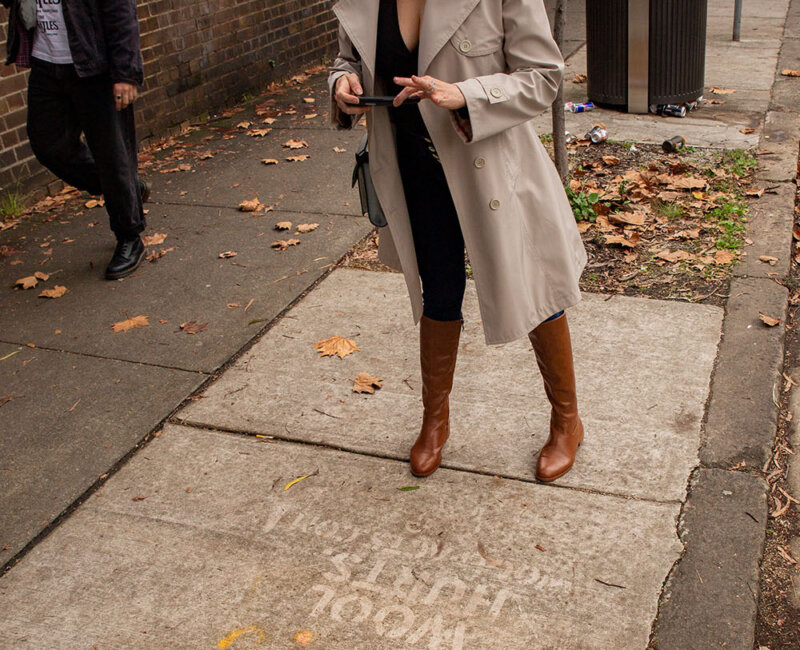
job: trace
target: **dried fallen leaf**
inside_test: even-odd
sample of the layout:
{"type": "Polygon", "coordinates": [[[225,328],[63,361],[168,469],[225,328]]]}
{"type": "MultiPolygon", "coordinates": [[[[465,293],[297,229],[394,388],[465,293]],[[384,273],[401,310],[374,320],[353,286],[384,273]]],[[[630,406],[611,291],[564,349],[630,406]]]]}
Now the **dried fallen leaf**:
{"type": "Polygon", "coordinates": [[[759,257],[759,261],[770,264],[771,266],[775,266],[779,260],[778,258],[771,256],[765,255],[763,255],[759,257]]]}
{"type": "Polygon", "coordinates": [[[731,263],[735,261],[736,257],[734,253],[728,250],[720,249],[715,252],[714,257],[715,263],[719,265],[726,265],[731,263]]]}
{"type": "Polygon", "coordinates": [[[345,148],[337,147],[339,146],[334,146],[333,149],[334,152],[339,153],[343,153],[347,151],[345,148]]]}
{"type": "Polygon", "coordinates": [[[602,159],[605,164],[609,166],[613,166],[620,163],[620,158],[616,156],[609,155],[603,155],[602,159]]]}
{"type": "Polygon", "coordinates": [[[309,104],[313,104],[316,102],[315,98],[311,97],[305,97],[304,99],[303,97],[303,102],[309,104]]]}
{"type": "Polygon", "coordinates": [[[287,240],[278,240],[271,243],[270,246],[275,249],[281,251],[285,251],[288,247],[293,246],[299,245],[301,242],[297,239],[291,239],[287,240]]]}
{"type": "Polygon", "coordinates": [[[126,332],[133,329],[149,326],[149,317],[141,315],[126,320],[117,322],[113,324],[112,329],[116,332],[126,332]]]}
{"type": "Polygon", "coordinates": [[[316,118],[319,115],[316,113],[312,113],[304,115],[304,119],[308,120],[316,118]]]}
{"type": "Polygon", "coordinates": [[[49,274],[39,271],[34,272],[34,277],[39,280],[43,281],[47,281],[50,277],[49,274]]]}
{"type": "Polygon", "coordinates": [[[30,275],[19,279],[15,282],[14,287],[24,290],[30,289],[35,287],[38,283],[37,279],[34,275],[30,275]]]}
{"type": "Polygon", "coordinates": [[[775,327],[781,323],[781,319],[776,319],[761,312],[759,312],[759,318],[766,326],[771,327],[775,327]]]}
{"type": "Polygon", "coordinates": [[[104,206],[104,199],[91,199],[85,202],[85,206],[88,210],[96,207],[100,207],[104,206]]]}
{"type": "Polygon", "coordinates": [[[201,332],[206,331],[208,323],[199,323],[195,320],[191,320],[180,324],[180,329],[189,334],[196,334],[201,332]]]}
{"type": "Polygon", "coordinates": [[[577,84],[581,84],[587,82],[588,78],[586,73],[579,73],[575,75],[574,75],[572,79],[572,82],[577,84]]]}
{"type": "Polygon", "coordinates": [[[167,233],[155,233],[152,235],[142,237],[142,242],[147,246],[153,245],[157,245],[163,243],[167,237],[167,233]]]}
{"type": "Polygon", "coordinates": [[[290,139],[282,145],[286,148],[293,149],[297,149],[306,148],[309,146],[307,141],[294,139],[290,139]]]}
{"type": "Polygon", "coordinates": [[[276,118],[271,117],[267,117],[261,121],[265,124],[270,125],[274,124],[277,121],[276,118]]]}
{"type": "Polygon", "coordinates": [[[241,303],[235,302],[231,302],[233,303],[227,303],[226,307],[229,308],[237,308],[241,306],[241,303]]]}
{"type": "Polygon", "coordinates": [[[586,232],[594,225],[592,222],[586,221],[582,221],[577,224],[578,231],[582,234],[586,232]]]}
{"type": "Polygon", "coordinates": [[[638,241],[638,238],[634,239],[632,236],[629,240],[623,235],[606,235],[604,243],[607,245],[620,245],[624,247],[632,248],[635,247],[638,241]]]}
{"type": "Polygon", "coordinates": [[[796,70],[789,69],[785,69],[781,71],[782,76],[795,77],[800,77],[800,69],[794,69],[796,70]]]}
{"type": "Polygon", "coordinates": [[[254,129],[248,132],[253,137],[263,137],[270,133],[272,129],[270,128],[263,128],[259,129],[254,129]]]}
{"type": "Polygon", "coordinates": [[[710,90],[711,93],[719,95],[725,95],[734,93],[736,91],[733,89],[715,87],[711,87],[710,90]]]}
{"type": "Polygon", "coordinates": [[[56,299],[62,297],[69,290],[64,286],[60,285],[56,285],[51,289],[43,290],[39,295],[39,297],[47,298],[52,299],[56,299]]]}
{"type": "Polygon", "coordinates": [[[382,389],[382,378],[374,377],[365,372],[360,372],[356,378],[352,390],[356,393],[362,393],[374,394],[376,389],[382,389]]]}
{"type": "Polygon", "coordinates": [[[247,129],[251,126],[251,122],[247,121],[242,121],[236,125],[237,128],[242,129],[247,129]]]}
{"type": "Polygon", "coordinates": [[[751,128],[745,128],[738,130],[743,134],[751,134],[755,132],[755,129],[751,128]]]}
{"type": "Polygon", "coordinates": [[[302,155],[298,155],[286,157],[286,160],[290,162],[301,162],[306,160],[311,157],[310,156],[309,154],[300,154],[302,155]]]}
{"type": "Polygon", "coordinates": [[[359,350],[358,346],[352,340],[335,335],[314,344],[313,348],[318,351],[320,357],[331,356],[337,356],[343,358],[354,352],[359,350]]]}
{"type": "Polygon", "coordinates": [[[314,637],[313,632],[306,630],[301,630],[295,635],[294,639],[297,644],[302,645],[308,645],[313,641],[314,637]]]}
{"type": "Polygon", "coordinates": [[[224,251],[226,252],[222,252],[217,256],[222,259],[226,259],[234,257],[238,254],[234,251],[224,251]]]}
{"type": "Polygon", "coordinates": [[[619,225],[625,225],[640,226],[644,225],[645,219],[645,215],[642,213],[636,213],[619,212],[615,213],[610,213],[607,218],[612,223],[619,225]]]}
{"type": "Polygon", "coordinates": [[[308,223],[306,224],[299,224],[297,227],[297,232],[302,233],[307,233],[312,231],[319,227],[319,223],[308,223]]]}
{"type": "Polygon", "coordinates": [[[746,191],[745,194],[747,197],[756,198],[761,198],[766,190],[765,188],[753,188],[746,191]]]}
{"type": "Polygon", "coordinates": [[[681,249],[679,249],[672,251],[664,250],[657,253],[655,257],[672,263],[692,259],[696,258],[693,254],[681,249]]]}
{"type": "Polygon", "coordinates": [[[263,207],[258,198],[257,197],[250,200],[246,200],[241,202],[238,207],[240,211],[247,212],[253,212],[257,211],[262,207],[263,207]]]}
{"type": "Polygon", "coordinates": [[[280,162],[276,159],[266,158],[261,160],[262,163],[266,165],[276,165],[280,162]]]}
{"type": "Polygon", "coordinates": [[[288,230],[292,228],[292,222],[288,221],[284,221],[276,223],[275,228],[277,230],[288,230]]]}

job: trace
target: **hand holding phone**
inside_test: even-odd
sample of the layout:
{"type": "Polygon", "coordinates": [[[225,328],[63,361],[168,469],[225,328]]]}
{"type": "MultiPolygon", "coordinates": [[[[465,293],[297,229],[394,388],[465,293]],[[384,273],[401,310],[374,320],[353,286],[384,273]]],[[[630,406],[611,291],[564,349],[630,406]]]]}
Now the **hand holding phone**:
{"type": "MultiPolygon", "coordinates": [[[[394,96],[362,96],[358,96],[358,106],[391,106],[395,98],[394,96]]],[[[404,103],[410,104],[419,103],[420,99],[419,97],[411,97],[406,99],[404,103]]]]}

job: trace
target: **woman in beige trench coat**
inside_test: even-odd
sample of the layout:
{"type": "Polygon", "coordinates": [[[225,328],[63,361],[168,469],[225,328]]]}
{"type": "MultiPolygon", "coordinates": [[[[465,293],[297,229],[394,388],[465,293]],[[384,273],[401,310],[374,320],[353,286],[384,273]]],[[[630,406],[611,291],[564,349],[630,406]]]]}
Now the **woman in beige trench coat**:
{"type": "Polygon", "coordinates": [[[562,311],[580,301],[578,281],[587,257],[558,175],[530,120],[552,104],[563,72],[563,61],[551,34],[542,0],[450,0],[426,5],[425,0],[340,0],[333,9],[339,21],[339,54],[330,72],[333,122],[341,128],[351,128],[366,112],[372,179],[389,225],[380,230],[380,259],[404,272],[415,320],[420,322],[420,355],[423,385],[423,424],[411,451],[412,473],[426,477],[438,468],[449,431],[449,393],[451,388],[462,322],[459,316],[449,321],[428,317],[427,306],[434,297],[419,269],[430,266],[421,249],[421,223],[436,237],[435,214],[416,215],[425,211],[427,197],[420,195],[428,174],[414,176],[405,157],[409,97],[420,100],[415,118],[443,174],[441,180],[471,262],[487,344],[503,344],[527,335],[531,340],[551,406],[550,436],[538,457],[536,475],[541,481],[555,480],[570,470],[584,434],[578,413],[569,329],[562,311]],[[358,95],[396,95],[395,108],[358,106],[358,95]],[[394,56],[414,61],[407,76],[385,73],[394,56]]]}

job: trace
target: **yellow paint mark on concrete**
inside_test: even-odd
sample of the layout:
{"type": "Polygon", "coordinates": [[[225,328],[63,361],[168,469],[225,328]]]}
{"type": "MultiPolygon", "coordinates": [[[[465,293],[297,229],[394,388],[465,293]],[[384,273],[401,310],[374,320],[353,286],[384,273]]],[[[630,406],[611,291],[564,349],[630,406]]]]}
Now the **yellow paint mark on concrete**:
{"type": "Polygon", "coordinates": [[[294,485],[303,480],[313,475],[311,474],[307,474],[309,475],[304,475],[289,482],[284,486],[283,490],[285,491],[289,489],[294,485]]]}
{"type": "Polygon", "coordinates": [[[250,646],[251,648],[260,646],[264,644],[266,639],[266,635],[263,629],[254,625],[253,625],[242,628],[236,628],[229,633],[217,643],[220,650],[231,647],[238,638],[246,634],[253,633],[256,637],[254,640],[256,644],[250,646]]]}

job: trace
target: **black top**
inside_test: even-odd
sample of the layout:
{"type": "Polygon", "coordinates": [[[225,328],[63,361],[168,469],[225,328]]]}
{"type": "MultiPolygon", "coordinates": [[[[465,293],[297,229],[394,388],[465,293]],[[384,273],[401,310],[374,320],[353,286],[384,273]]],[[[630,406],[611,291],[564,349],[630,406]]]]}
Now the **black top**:
{"type": "MultiPolygon", "coordinates": [[[[394,77],[410,77],[418,72],[418,45],[413,51],[409,51],[402,37],[398,18],[396,0],[380,0],[376,53],[376,75],[382,82],[387,94],[396,95],[403,89],[393,82],[394,77]]],[[[398,128],[427,136],[427,132],[417,105],[403,103],[400,107],[389,107],[390,118],[398,128]]]]}

